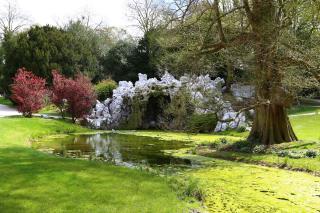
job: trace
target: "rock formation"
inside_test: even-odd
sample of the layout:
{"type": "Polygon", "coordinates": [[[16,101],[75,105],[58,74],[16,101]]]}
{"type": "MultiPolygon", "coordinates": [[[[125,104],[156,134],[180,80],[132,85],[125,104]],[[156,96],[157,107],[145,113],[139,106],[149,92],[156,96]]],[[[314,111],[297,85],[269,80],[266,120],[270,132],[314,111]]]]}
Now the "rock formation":
{"type": "Polygon", "coordinates": [[[98,101],[91,113],[87,118],[88,123],[92,128],[101,129],[112,129],[121,128],[122,124],[127,122],[137,110],[141,110],[139,115],[145,113],[145,117],[149,118],[139,122],[144,128],[151,127],[159,127],[161,122],[166,122],[170,123],[170,121],[164,121],[162,114],[173,100],[178,99],[182,92],[187,96],[187,100],[193,108],[193,113],[199,114],[216,113],[218,120],[214,131],[223,131],[230,128],[234,129],[240,126],[246,126],[246,119],[243,113],[238,113],[233,110],[231,104],[223,99],[222,92],[222,88],[225,83],[223,79],[219,78],[212,80],[208,75],[204,76],[192,76],[184,75],[179,80],[175,78],[169,73],[165,73],[160,80],[153,78],[149,78],[144,74],[139,74],[139,79],[133,86],[133,82],[120,81],[118,86],[113,92],[113,97],[106,100],[102,103],[98,101]],[[134,105],[137,101],[143,103],[144,108],[134,105]],[[148,107],[153,100],[153,105],[148,107]],[[156,102],[161,99],[163,102],[156,102]]]}

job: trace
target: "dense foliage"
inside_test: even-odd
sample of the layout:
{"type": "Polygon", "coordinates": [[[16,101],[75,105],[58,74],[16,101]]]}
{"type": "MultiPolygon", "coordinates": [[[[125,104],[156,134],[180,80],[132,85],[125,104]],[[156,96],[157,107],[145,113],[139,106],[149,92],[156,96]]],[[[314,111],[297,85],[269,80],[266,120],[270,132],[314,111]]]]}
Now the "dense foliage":
{"type": "Polygon", "coordinates": [[[200,133],[206,133],[213,132],[217,124],[217,118],[216,114],[193,114],[190,118],[187,124],[187,130],[191,132],[200,133]]]}
{"type": "Polygon", "coordinates": [[[100,101],[103,101],[107,99],[108,98],[112,97],[113,91],[117,86],[117,83],[111,79],[106,79],[102,81],[101,81],[96,85],[95,86],[95,90],[97,95],[97,99],[100,101]]]}
{"type": "Polygon", "coordinates": [[[59,71],[55,70],[53,70],[52,73],[53,78],[52,83],[52,87],[51,102],[56,106],[57,106],[60,111],[62,117],[66,116],[65,115],[66,106],[67,102],[66,97],[67,97],[66,92],[67,94],[68,79],[67,79],[62,75],[61,75],[59,71]]]}
{"type": "Polygon", "coordinates": [[[91,83],[89,78],[84,75],[80,73],[76,74],[75,79],[67,78],[56,71],[53,71],[53,78],[52,101],[60,110],[63,116],[64,111],[68,112],[72,118],[73,122],[77,118],[82,118],[87,115],[96,101],[96,97],[94,89],[91,83]]]}
{"type": "Polygon", "coordinates": [[[154,41],[151,36],[146,35],[139,40],[137,44],[133,41],[127,40],[121,40],[115,44],[103,58],[102,57],[101,63],[103,67],[103,72],[105,76],[109,76],[116,81],[126,80],[131,81],[136,81],[137,79],[138,73],[146,74],[150,77],[156,77],[158,72],[157,63],[155,59],[159,51],[155,46],[154,41]]]}
{"type": "Polygon", "coordinates": [[[93,40],[86,39],[79,35],[75,29],[71,28],[66,30],[55,27],[47,26],[34,26],[26,31],[16,35],[8,34],[5,37],[2,45],[5,53],[5,63],[2,72],[1,85],[7,93],[8,91],[8,86],[11,82],[11,79],[14,75],[18,67],[25,67],[30,70],[33,70],[35,74],[49,80],[51,79],[51,69],[59,69],[65,76],[72,76],[79,71],[87,73],[94,77],[99,69],[99,63],[98,59],[99,55],[99,51],[96,50],[97,46],[93,40]]]}
{"type": "Polygon", "coordinates": [[[33,74],[32,72],[28,71],[24,68],[20,68],[17,72],[13,80],[13,84],[11,85],[12,95],[11,97],[13,101],[15,101],[18,106],[18,111],[22,113],[26,117],[31,117],[32,113],[36,112],[42,108],[44,104],[44,99],[47,91],[45,86],[46,84],[46,80],[33,74]]]}

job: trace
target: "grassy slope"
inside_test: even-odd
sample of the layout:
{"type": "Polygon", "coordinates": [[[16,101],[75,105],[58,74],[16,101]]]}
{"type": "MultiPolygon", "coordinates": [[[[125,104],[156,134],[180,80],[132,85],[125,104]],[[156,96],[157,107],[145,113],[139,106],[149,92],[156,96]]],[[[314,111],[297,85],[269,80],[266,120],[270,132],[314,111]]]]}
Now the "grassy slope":
{"type": "MultiPolygon", "coordinates": [[[[251,154],[235,152],[215,152],[208,155],[208,156],[225,159],[242,161],[255,163],[259,162],[263,162],[271,164],[281,165],[285,165],[288,167],[296,169],[305,169],[316,172],[320,173],[320,156],[313,158],[305,158],[295,159],[284,157],[278,157],[277,155],[269,154],[251,154]]],[[[304,116],[290,117],[294,129],[298,137],[302,141],[283,144],[281,146],[282,149],[291,150],[303,150],[310,149],[318,151],[320,154],[320,115],[306,115],[304,116]]]]}
{"type": "Polygon", "coordinates": [[[288,114],[291,115],[305,114],[310,113],[320,113],[320,106],[311,106],[303,105],[301,106],[293,106],[293,107],[289,109],[288,114]]]}
{"type": "Polygon", "coordinates": [[[180,210],[185,204],[177,199],[176,195],[161,178],[142,172],[119,167],[110,166],[102,163],[58,158],[37,152],[30,149],[27,140],[29,138],[44,135],[67,132],[82,132],[87,130],[71,124],[60,121],[48,120],[35,118],[31,119],[11,118],[1,118],[0,124],[0,212],[59,212],[63,211],[74,212],[89,212],[93,210],[95,212],[180,212],[180,210]]]}
{"type": "Polygon", "coordinates": [[[290,119],[297,135],[300,140],[315,140],[320,141],[320,114],[318,115],[310,115],[291,117],[290,119]]]}

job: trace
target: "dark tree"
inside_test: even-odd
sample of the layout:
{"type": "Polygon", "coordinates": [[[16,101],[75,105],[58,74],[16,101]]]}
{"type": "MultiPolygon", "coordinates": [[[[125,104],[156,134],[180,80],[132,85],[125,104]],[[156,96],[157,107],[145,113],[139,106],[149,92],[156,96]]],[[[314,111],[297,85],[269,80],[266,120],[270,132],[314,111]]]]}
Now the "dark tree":
{"type": "MultiPolygon", "coordinates": [[[[16,69],[20,67],[26,67],[26,69],[33,70],[34,73],[39,76],[49,80],[49,84],[51,81],[51,69],[58,69],[63,74],[70,77],[75,75],[79,71],[84,72],[87,74],[96,73],[99,67],[99,54],[93,40],[87,40],[77,33],[78,31],[70,28],[68,31],[54,27],[48,26],[34,26],[27,31],[14,35],[10,33],[6,34],[4,40],[3,45],[5,57],[5,61],[2,79],[2,85],[5,91],[8,92],[8,86],[12,82],[11,80],[14,75],[16,69]]],[[[80,26],[72,26],[75,28],[80,26]]],[[[96,74],[92,74],[93,77],[96,74]]]]}

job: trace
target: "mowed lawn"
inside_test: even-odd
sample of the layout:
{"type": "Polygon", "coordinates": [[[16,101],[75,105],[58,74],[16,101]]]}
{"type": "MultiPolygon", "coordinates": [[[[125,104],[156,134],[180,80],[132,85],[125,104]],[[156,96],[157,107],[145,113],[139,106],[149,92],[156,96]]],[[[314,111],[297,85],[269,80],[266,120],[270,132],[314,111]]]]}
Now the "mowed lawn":
{"type": "Polygon", "coordinates": [[[318,115],[301,115],[293,117],[290,117],[295,133],[296,133],[299,140],[307,140],[320,141],[320,114],[316,114],[318,115]]]}
{"type": "Polygon", "coordinates": [[[22,118],[0,118],[0,212],[105,212],[185,212],[186,204],[178,199],[175,193],[162,178],[136,170],[112,166],[104,163],[67,159],[59,158],[38,152],[29,148],[28,140],[32,137],[68,132],[86,132],[88,130],[66,122],[53,120],[48,120],[37,118],[28,119],[22,118]]]}

